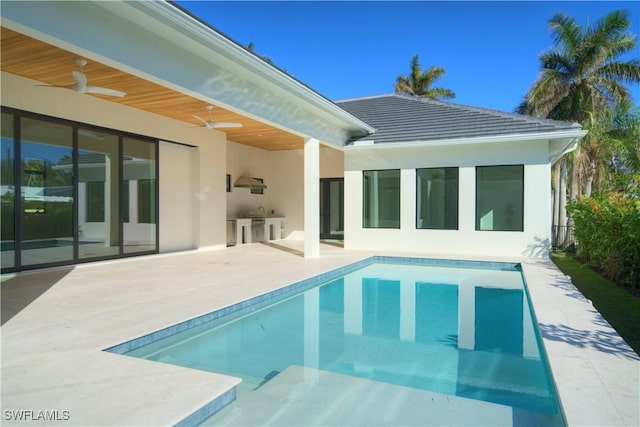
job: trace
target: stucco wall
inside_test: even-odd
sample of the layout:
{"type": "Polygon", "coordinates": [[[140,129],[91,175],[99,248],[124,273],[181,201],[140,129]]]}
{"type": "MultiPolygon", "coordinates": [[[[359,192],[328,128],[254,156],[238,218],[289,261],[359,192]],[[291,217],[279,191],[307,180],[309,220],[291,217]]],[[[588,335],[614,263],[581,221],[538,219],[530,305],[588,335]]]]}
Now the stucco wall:
{"type": "Polygon", "coordinates": [[[225,227],[226,213],[225,181],[226,153],[225,133],[208,130],[161,116],[145,112],[90,96],[63,89],[37,86],[38,82],[2,72],[1,99],[2,105],[36,113],[133,133],[161,140],[159,158],[160,186],[159,202],[160,206],[160,236],[159,245],[161,253],[192,248],[225,247],[226,233],[225,227]],[[186,144],[193,147],[178,145],[172,143],[186,144]]]}
{"type": "Polygon", "coordinates": [[[441,147],[374,148],[356,147],[345,152],[345,247],[351,249],[391,248],[400,251],[458,255],[483,255],[540,257],[548,254],[550,226],[550,169],[548,163],[548,141],[536,141],[441,147]],[[524,223],[522,232],[475,231],[475,166],[510,165],[524,164],[524,223]],[[416,168],[459,166],[459,230],[432,230],[416,229],[416,168]],[[362,170],[401,169],[401,229],[366,229],[362,227],[362,170]]]}
{"type": "Polygon", "coordinates": [[[270,152],[270,157],[271,173],[268,178],[271,184],[268,190],[270,194],[272,206],[276,213],[279,213],[286,218],[284,237],[290,239],[303,239],[304,221],[304,209],[303,205],[304,189],[303,174],[304,170],[302,150],[290,150],[288,151],[278,151],[270,152]]]}

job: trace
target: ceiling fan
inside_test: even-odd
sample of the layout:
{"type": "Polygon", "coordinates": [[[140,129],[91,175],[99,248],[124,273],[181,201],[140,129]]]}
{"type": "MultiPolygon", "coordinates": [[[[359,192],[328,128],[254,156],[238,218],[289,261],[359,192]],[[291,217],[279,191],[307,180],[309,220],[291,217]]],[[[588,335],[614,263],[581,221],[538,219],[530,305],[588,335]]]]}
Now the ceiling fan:
{"type": "Polygon", "coordinates": [[[53,86],[56,87],[60,87],[70,89],[80,93],[97,94],[118,97],[123,97],[127,94],[121,91],[97,86],[88,85],[86,76],[83,72],[83,68],[87,63],[87,61],[83,59],[76,59],[75,62],[80,67],[80,71],[72,71],[72,75],[75,81],[75,84],[67,86],[53,86]]]}
{"type": "Polygon", "coordinates": [[[238,128],[242,127],[242,123],[232,122],[216,122],[212,121],[211,114],[213,107],[212,105],[208,105],[206,108],[208,111],[208,120],[203,119],[196,115],[192,116],[202,122],[207,129],[231,128],[238,128]]]}

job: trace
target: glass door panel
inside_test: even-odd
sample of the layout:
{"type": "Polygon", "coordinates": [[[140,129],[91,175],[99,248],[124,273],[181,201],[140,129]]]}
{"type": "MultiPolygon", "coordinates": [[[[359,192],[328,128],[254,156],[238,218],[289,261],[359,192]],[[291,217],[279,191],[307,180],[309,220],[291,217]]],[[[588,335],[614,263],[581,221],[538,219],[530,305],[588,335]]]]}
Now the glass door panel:
{"type": "Polygon", "coordinates": [[[119,155],[119,143],[117,135],[85,129],[78,129],[78,237],[79,242],[78,251],[79,258],[107,257],[119,255],[120,247],[120,215],[119,155]]]}
{"type": "Polygon", "coordinates": [[[156,250],[157,246],[156,231],[157,223],[156,218],[158,206],[157,197],[156,166],[157,162],[156,155],[156,149],[157,145],[151,142],[127,137],[123,139],[123,185],[122,194],[128,198],[122,202],[123,212],[123,237],[124,253],[147,252],[156,250]]]}
{"type": "Polygon", "coordinates": [[[19,214],[21,218],[21,262],[23,266],[38,264],[47,264],[73,260],[73,219],[74,207],[73,184],[73,129],[68,125],[24,117],[21,120],[21,154],[20,165],[22,206],[19,214]]]}
{"type": "Polygon", "coordinates": [[[320,180],[320,238],[325,239],[333,239],[344,240],[344,180],[341,178],[325,178],[320,180]]]}
{"type": "Polygon", "coordinates": [[[15,194],[14,171],[14,137],[13,120],[14,116],[6,113],[2,113],[1,129],[1,146],[0,185],[1,217],[0,221],[1,231],[1,265],[2,269],[9,268],[15,267],[15,194]]]}

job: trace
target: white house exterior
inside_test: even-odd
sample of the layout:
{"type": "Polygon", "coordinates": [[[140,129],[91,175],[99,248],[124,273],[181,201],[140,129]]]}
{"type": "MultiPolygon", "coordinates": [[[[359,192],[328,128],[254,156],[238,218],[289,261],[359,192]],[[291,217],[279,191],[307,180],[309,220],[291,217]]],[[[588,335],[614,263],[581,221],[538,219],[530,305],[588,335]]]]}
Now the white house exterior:
{"type": "Polygon", "coordinates": [[[539,257],[548,256],[550,248],[549,231],[551,227],[551,164],[574,146],[584,134],[579,125],[559,122],[430,100],[412,98],[396,95],[384,95],[338,102],[344,108],[377,128],[374,133],[351,142],[345,149],[345,198],[351,202],[345,205],[345,247],[353,249],[384,247],[411,252],[423,252],[459,255],[483,255],[539,257]],[[364,180],[367,171],[395,171],[399,181],[397,222],[393,224],[366,224],[364,180]],[[438,173],[446,169],[450,174],[450,194],[435,194],[437,184],[444,181],[429,178],[429,174],[438,173]],[[514,177],[502,176],[506,173],[520,175],[514,177]],[[427,200],[429,192],[433,200],[427,200]]]}
{"type": "MultiPolygon", "coordinates": [[[[478,135],[445,134],[409,140],[385,129],[386,124],[350,108],[351,102],[333,103],[174,5],[166,2],[30,2],[6,1],[2,3],[2,73],[1,77],[3,188],[2,271],[12,271],[136,255],[199,249],[224,249],[229,241],[228,223],[256,211],[283,220],[278,238],[305,240],[305,257],[319,256],[321,179],[344,180],[344,193],[332,193],[332,203],[344,203],[344,221],[339,220],[346,247],[454,254],[544,256],[548,253],[550,228],[550,163],[574,147],[584,131],[563,123],[517,133],[505,125],[497,134],[479,122],[468,121],[467,126],[479,129],[478,135]],[[521,228],[515,231],[476,231],[476,182],[477,166],[520,165],[523,170],[523,205],[513,208],[523,213],[521,228]],[[458,216],[456,229],[419,229],[416,211],[416,169],[457,167],[459,190],[458,216]],[[363,177],[366,171],[399,170],[399,224],[390,228],[375,228],[363,222],[363,177]],[[89,84],[126,92],[124,97],[94,95],[58,87],[72,85],[78,57],[88,62],[83,71],[89,84]],[[213,120],[242,123],[242,128],[205,130],[194,116],[206,117],[206,105],[213,105],[213,120]],[[239,177],[260,177],[268,187],[263,194],[232,186],[239,177]],[[59,215],[65,225],[52,232],[52,215],[63,207],[54,200],[67,200],[67,212],[59,215]],[[26,197],[12,199],[10,189],[26,197]],[[43,196],[38,201],[26,196],[39,193],[43,196]]],[[[413,117],[414,122],[437,124],[438,118],[413,117]]],[[[483,113],[486,120],[503,113],[483,113]]],[[[404,113],[383,111],[390,118],[404,113]]],[[[335,206],[327,211],[339,216],[335,206]]]]}

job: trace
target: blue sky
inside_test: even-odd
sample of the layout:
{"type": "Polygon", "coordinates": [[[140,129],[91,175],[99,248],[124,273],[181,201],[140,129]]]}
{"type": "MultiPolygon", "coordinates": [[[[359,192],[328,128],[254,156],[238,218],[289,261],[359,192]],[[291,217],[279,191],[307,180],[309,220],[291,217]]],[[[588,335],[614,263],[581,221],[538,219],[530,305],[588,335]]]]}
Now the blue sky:
{"type": "MultiPolygon", "coordinates": [[[[531,2],[525,1],[453,1],[449,2],[427,1],[398,2],[344,1],[179,1],[177,3],[242,45],[254,42],[256,53],[270,57],[274,63],[331,100],[337,100],[388,93],[392,93],[397,75],[408,73],[410,60],[414,52],[418,54],[423,69],[435,64],[445,68],[447,74],[434,85],[454,90],[457,96],[452,102],[512,112],[535,79],[540,67],[538,56],[553,45],[547,23],[557,11],[575,17],[580,25],[596,20],[615,9],[629,9],[633,33],[640,34],[640,3],[628,1],[572,1],[568,2],[546,1],[531,2]]],[[[640,104],[640,88],[636,85],[632,90],[635,102],[640,104]]],[[[640,57],[640,46],[633,54],[623,58],[640,57]]]]}

